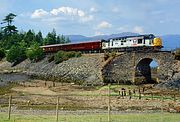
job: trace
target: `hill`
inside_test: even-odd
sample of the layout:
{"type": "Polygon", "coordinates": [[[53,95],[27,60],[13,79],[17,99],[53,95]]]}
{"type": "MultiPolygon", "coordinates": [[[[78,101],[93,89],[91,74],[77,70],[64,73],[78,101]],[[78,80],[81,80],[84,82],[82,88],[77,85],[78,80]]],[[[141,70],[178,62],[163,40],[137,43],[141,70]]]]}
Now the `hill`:
{"type": "Polygon", "coordinates": [[[180,48],[180,35],[163,35],[165,36],[161,36],[161,37],[163,41],[164,50],[165,49],[169,49],[167,50],[172,49],[180,48]]]}
{"type": "Polygon", "coordinates": [[[128,36],[132,36],[139,35],[138,33],[127,32],[123,32],[123,33],[114,34],[108,35],[100,35],[89,37],[84,36],[80,35],[65,35],[65,37],[70,37],[68,38],[72,41],[70,42],[80,42],[93,40],[97,40],[106,39],[118,37],[128,36]]]}

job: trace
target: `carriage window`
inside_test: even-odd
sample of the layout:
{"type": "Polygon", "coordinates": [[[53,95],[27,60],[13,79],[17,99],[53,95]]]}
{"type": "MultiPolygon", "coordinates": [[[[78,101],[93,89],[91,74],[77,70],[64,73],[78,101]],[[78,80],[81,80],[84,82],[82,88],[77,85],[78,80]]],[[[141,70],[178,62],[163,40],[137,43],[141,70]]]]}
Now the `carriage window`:
{"type": "Polygon", "coordinates": [[[138,44],[142,44],[142,39],[138,39],[138,44]]]}
{"type": "Polygon", "coordinates": [[[121,42],[121,45],[123,45],[123,42],[121,42]]]}

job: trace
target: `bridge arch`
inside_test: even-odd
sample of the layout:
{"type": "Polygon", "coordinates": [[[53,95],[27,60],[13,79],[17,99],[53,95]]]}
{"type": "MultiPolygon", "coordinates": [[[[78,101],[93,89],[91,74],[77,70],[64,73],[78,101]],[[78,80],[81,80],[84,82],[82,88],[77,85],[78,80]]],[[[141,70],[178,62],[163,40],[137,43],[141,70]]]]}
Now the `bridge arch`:
{"type": "Polygon", "coordinates": [[[135,84],[144,83],[157,83],[158,81],[158,76],[159,64],[160,64],[159,60],[153,58],[149,58],[145,57],[147,58],[141,58],[138,62],[137,60],[137,64],[135,68],[135,84]],[[153,61],[157,63],[157,67],[151,67],[151,65],[150,65],[153,61]]]}

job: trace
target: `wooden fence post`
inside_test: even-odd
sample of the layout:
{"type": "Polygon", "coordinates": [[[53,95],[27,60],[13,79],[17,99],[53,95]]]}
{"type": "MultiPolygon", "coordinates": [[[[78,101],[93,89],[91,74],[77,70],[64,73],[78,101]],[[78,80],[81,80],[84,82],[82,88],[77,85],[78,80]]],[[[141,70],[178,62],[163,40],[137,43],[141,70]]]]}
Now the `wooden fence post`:
{"type": "Polygon", "coordinates": [[[164,98],[162,94],[161,97],[161,121],[163,122],[163,115],[164,117],[163,112],[163,108],[164,98]]]}
{"type": "Polygon", "coordinates": [[[129,90],[129,99],[133,98],[132,97],[132,93],[130,89],[129,90]]]}
{"type": "Polygon", "coordinates": [[[137,90],[133,89],[134,98],[136,95],[136,91],[137,90]]]}
{"type": "Polygon", "coordinates": [[[59,104],[59,97],[58,95],[57,99],[56,112],[56,122],[58,122],[58,116],[59,112],[58,114],[59,104]]]}
{"type": "Polygon", "coordinates": [[[139,99],[141,99],[141,91],[139,86],[139,99]]]}
{"type": "Polygon", "coordinates": [[[110,122],[110,84],[108,84],[108,122],[110,122]]]}
{"type": "Polygon", "coordinates": [[[151,98],[153,101],[153,93],[151,91],[151,98]]]}
{"type": "Polygon", "coordinates": [[[163,114],[163,109],[164,97],[165,96],[161,95],[161,111],[163,114]]]}
{"type": "Polygon", "coordinates": [[[8,114],[8,120],[10,120],[11,114],[11,105],[12,99],[12,95],[10,95],[9,97],[9,101],[8,114]]]}
{"type": "Polygon", "coordinates": [[[174,96],[174,102],[176,102],[176,95],[174,94],[173,98],[174,96]]]}

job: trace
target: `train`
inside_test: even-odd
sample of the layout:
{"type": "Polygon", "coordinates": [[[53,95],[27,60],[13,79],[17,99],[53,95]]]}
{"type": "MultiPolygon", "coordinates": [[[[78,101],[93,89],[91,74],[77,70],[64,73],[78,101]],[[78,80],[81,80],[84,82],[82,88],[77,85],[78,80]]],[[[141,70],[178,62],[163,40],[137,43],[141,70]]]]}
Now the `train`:
{"type": "Polygon", "coordinates": [[[97,52],[110,52],[115,51],[119,52],[126,51],[158,51],[163,47],[161,38],[157,37],[152,34],[146,34],[146,35],[128,36],[112,38],[110,38],[106,40],[102,39],[103,40],[98,40],[85,42],[69,43],[64,44],[60,44],[46,45],[40,47],[43,48],[43,49],[45,53],[54,53],[60,51],[60,50],[65,51],[78,51],[86,53],[97,52]]]}

